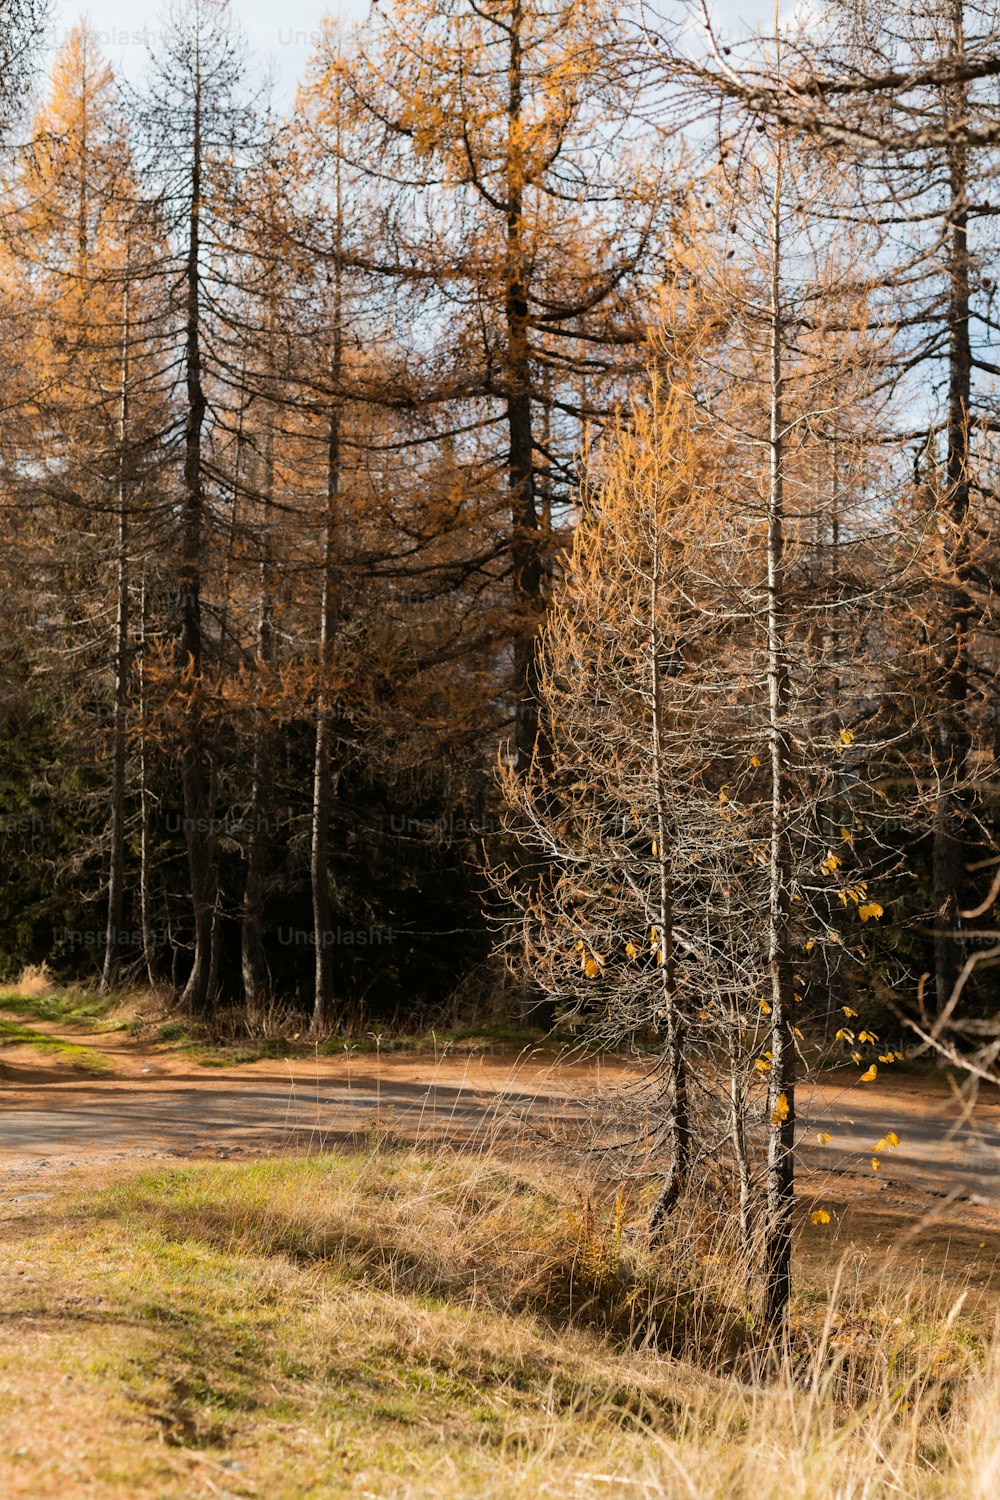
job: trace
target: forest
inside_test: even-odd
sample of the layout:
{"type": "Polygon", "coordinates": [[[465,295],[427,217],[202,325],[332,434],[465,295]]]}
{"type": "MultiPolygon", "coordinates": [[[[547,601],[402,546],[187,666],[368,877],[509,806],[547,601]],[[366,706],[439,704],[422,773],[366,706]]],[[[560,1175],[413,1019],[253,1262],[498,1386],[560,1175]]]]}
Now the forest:
{"type": "MultiPolygon", "coordinates": [[[[766,641],[787,720],[788,895],[834,906],[810,966],[821,1006],[834,940],[865,995],[911,992],[924,973],[943,1007],[970,952],[958,912],[978,903],[994,846],[994,363],[992,11],[928,5],[911,36],[908,15],[838,6],[800,36],[686,50],[679,26],[581,5],[385,4],[352,30],[328,21],[290,114],[272,111],[225,5],[198,2],[173,13],[140,92],[119,84],[83,22],[11,115],[2,191],[4,610],[2,831],[9,868],[1,941],[8,971],[45,960],[58,974],[168,985],[196,1015],[281,1001],[321,1028],[420,1023],[481,1003],[531,1007],[493,955],[511,901],[485,873],[516,861],[518,789],[530,773],[602,781],[632,713],[615,684],[580,684],[597,716],[572,730],[577,769],[557,767],[538,631],[564,597],[617,630],[622,601],[581,597],[571,547],[596,547],[606,503],[636,516],[672,489],[663,565],[665,709],[681,742],[699,721],[698,797],[735,787],[748,851],[767,796],[766,641]],[[842,942],[835,899],[869,874],[880,920],[842,942]],[[651,455],[668,420],[683,466],[661,474],[651,455]],[[622,471],[642,429],[642,478],[622,471]],[[941,58],[965,58],[956,83],[941,58]]],[[[670,791],[688,840],[702,815],[670,791]]]]}
{"type": "MultiPolygon", "coordinates": [[[[987,0],[815,0],[762,28],[721,26],[707,2],[606,5],[594,0],[377,0],[358,22],[325,17],[292,103],[279,108],[226,0],[176,0],[155,35],[141,79],[118,77],[85,17],[46,52],[46,4],[5,0],[0,38],[0,568],[3,615],[0,658],[0,965],[23,1020],[35,982],[109,1006],[153,995],[161,1036],[274,1044],[271,1056],[346,1055],[399,1038],[480,1035],[636,1068],[600,1171],[622,1179],[598,1231],[589,1196],[572,1221],[603,1336],[663,1293],[621,1278],[627,1236],[708,1266],[703,1214],[739,1249],[739,1298],[760,1374],[781,1350],[795,1403],[796,1235],[831,1225],[831,1188],[795,1185],[800,1141],[828,1069],[855,1098],[890,1089],[868,1176],[895,1160],[894,1102],[939,1064],[971,1117],[975,1084],[996,1085],[1000,817],[997,581],[1000,576],[1000,9],[987,0]]],[[[788,1489],[801,1495],[915,1495],[900,1488],[788,1489]]],[[[543,1494],[519,1477],[456,1493],[543,1494]]],[[[683,1283],[675,1308],[717,1296],[683,1283]]]]}

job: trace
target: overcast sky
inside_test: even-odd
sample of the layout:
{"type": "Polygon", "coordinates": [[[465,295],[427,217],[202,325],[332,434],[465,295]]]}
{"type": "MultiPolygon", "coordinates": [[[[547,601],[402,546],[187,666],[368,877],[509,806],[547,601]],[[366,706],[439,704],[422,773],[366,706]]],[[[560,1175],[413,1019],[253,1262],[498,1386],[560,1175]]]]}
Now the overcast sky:
{"type": "MultiPolygon", "coordinates": [[[[276,103],[289,101],[302,74],[323,14],[339,13],[346,19],[362,18],[369,10],[369,0],[250,0],[232,0],[232,9],[247,37],[253,59],[262,71],[271,67],[276,81],[276,103]]],[[[85,5],[74,0],[54,0],[51,45],[57,48],[69,29],[85,12],[114,68],[136,83],[142,74],[149,46],[154,46],[158,25],[166,7],[162,0],[90,0],[85,5]]],[[[714,0],[710,8],[732,26],[740,15],[752,19],[772,12],[764,0],[714,0]]]]}

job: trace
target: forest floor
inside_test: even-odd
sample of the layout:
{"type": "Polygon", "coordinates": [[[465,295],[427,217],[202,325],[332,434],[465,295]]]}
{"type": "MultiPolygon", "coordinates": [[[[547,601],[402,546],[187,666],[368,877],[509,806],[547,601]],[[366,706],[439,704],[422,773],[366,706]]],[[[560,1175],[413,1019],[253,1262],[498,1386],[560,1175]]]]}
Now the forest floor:
{"type": "Polygon", "coordinates": [[[808,1500],[906,1495],[986,1500],[1000,1485],[1000,1374],[989,1365],[1000,1309],[1000,1115],[984,1094],[966,1116],[946,1075],[929,1071],[881,1072],[874,1086],[829,1073],[806,1086],[793,1326],[798,1353],[762,1402],[757,1378],[733,1364],[734,1325],[723,1317],[732,1253],[709,1226],[687,1224],[665,1261],[641,1251],[641,1199],[570,1148],[637,1070],[622,1058],[570,1063],[540,1048],[505,1054],[354,1054],[205,1067],[189,1049],[85,1021],[45,1020],[29,1007],[0,1020],[0,1382],[6,1418],[0,1440],[0,1495],[113,1497],[542,1496],[755,1497],[773,1489],[808,1500]],[[871,1147],[892,1130],[900,1142],[872,1172],[871,1147]],[[811,1223],[814,1204],[831,1213],[829,1225],[811,1223]]]}

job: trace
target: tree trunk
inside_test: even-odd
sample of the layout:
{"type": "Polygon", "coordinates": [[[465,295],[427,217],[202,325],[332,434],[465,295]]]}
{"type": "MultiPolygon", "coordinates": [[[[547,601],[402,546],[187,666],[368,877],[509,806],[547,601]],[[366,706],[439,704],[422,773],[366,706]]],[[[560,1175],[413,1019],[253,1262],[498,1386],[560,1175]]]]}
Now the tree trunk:
{"type": "Polygon", "coordinates": [[[186,411],[179,589],[181,606],[179,661],[189,702],[182,748],[182,781],[186,840],[192,905],[193,951],[191,967],[181,999],[194,1015],[209,1014],[214,998],[211,989],[212,950],[216,900],[215,853],[203,703],[203,645],[201,621],[201,576],[204,517],[202,438],[206,407],[201,358],[200,235],[202,153],[200,60],[196,60],[186,275],[186,411]]]}
{"type": "Polygon", "coordinates": [[[314,963],[313,1028],[317,1033],[327,1028],[331,1022],[333,957],[332,948],[332,917],[329,886],[329,831],[331,800],[331,751],[332,731],[329,674],[336,613],[335,551],[341,479],[341,391],[343,371],[343,206],[338,133],[335,179],[335,242],[330,370],[331,388],[327,456],[327,486],[322,548],[322,570],[317,671],[318,675],[315,726],[311,855],[310,867],[313,909],[314,963]]]}
{"type": "Polygon", "coordinates": [[[112,763],[108,908],[101,990],[106,993],[113,987],[120,967],[124,902],[128,679],[129,675],[129,491],[127,457],[129,409],[129,354],[130,330],[128,269],[127,265],[123,306],[118,429],[118,516],[115,647],[115,684],[112,733],[112,763]]]}
{"type": "Polygon", "coordinates": [[[673,840],[672,817],[667,802],[664,775],[663,714],[659,618],[662,557],[656,505],[659,501],[654,497],[652,574],[650,602],[650,637],[652,713],[652,751],[659,876],[658,905],[658,951],[656,956],[660,978],[660,1013],[650,1019],[663,1038],[661,1063],[667,1114],[665,1140],[669,1161],[664,1181],[650,1213],[649,1226],[651,1235],[658,1236],[684,1190],[688,1163],[689,1129],[686,1062],[684,1051],[684,1025],[677,998],[671,859],[673,840]]]}
{"type": "Polygon", "coordinates": [[[505,277],[505,315],[507,336],[506,409],[509,440],[509,484],[512,532],[511,552],[514,600],[513,687],[515,702],[514,746],[517,768],[524,771],[530,763],[538,740],[538,674],[536,632],[543,614],[543,569],[539,520],[535,496],[528,290],[528,258],[524,244],[522,136],[522,0],[512,0],[508,76],[508,112],[505,277]]]}
{"type": "Polygon", "coordinates": [[[140,592],[140,633],[137,674],[139,704],[140,848],[140,916],[144,964],[150,985],[155,986],[157,979],[154,930],[152,919],[151,875],[150,867],[152,839],[152,804],[149,786],[148,748],[149,744],[149,713],[145,677],[146,630],[146,576],[143,568],[140,592]]]}
{"type": "Polygon", "coordinates": [[[763,1235],[763,1321],[767,1332],[779,1335],[784,1329],[791,1289],[791,1250],[793,1201],[796,1065],[792,1022],[791,883],[792,871],[787,792],[789,745],[787,716],[789,687],[784,521],[783,311],[781,302],[783,151],[780,141],[775,150],[775,179],[771,224],[770,357],[770,467],[767,510],[767,668],[771,795],[769,857],[768,965],[770,974],[770,1022],[771,1066],[769,1075],[767,1180],[763,1235]]]}
{"type": "Polygon", "coordinates": [[[271,660],[272,626],[270,516],[273,481],[273,430],[269,424],[265,439],[264,470],[256,631],[257,685],[252,727],[251,781],[246,842],[246,868],[241,921],[241,963],[245,1002],[248,1006],[258,1006],[266,996],[269,981],[262,932],[268,843],[266,823],[267,791],[270,781],[269,731],[266,712],[261,701],[260,676],[271,660]]]}
{"type": "MultiPolygon", "coordinates": [[[[970,325],[970,270],[968,248],[968,161],[959,130],[947,150],[949,197],[948,252],[947,258],[949,331],[946,490],[944,509],[945,557],[952,576],[946,583],[946,616],[941,644],[942,673],[941,706],[933,754],[938,796],[934,823],[932,893],[934,912],[935,985],[937,1008],[942,1011],[954,991],[962,964],[962,943],[958,932],[968,819],[965,786],[971,740],[966,716],[969,681],[968,648],[971,608],[967,585],[969,560],[966,536],[970,498],[970,415],[972,368],[970,325]]],[[[955,0],[953,38],[957,57],[964,52],[963,2],[955,0]]],[[[964,119],[967,87],[957,86],[948,110],[951,120],[964,119]]]]}
{"type": "MultiPolygon", "coordinates": [[[[331,707],[328,682],[330,655],[335,615],[334,549],[336,512],[340,477],[340,411],[335,399],[329,422],[326,517],[324,527],[318,662],[318,682],[315,733],[311,858],[311,875],[315,953],[313,1028],[318,1032],[329,1026],[332,1001],[332,916],[329,886],[329,828],[331,797],[331,707]]],[[[335,335],[335,347],[339,345],[339,335],[335,335]]],[[[338,348],[334,360],[339,365],[338,348]]]]}

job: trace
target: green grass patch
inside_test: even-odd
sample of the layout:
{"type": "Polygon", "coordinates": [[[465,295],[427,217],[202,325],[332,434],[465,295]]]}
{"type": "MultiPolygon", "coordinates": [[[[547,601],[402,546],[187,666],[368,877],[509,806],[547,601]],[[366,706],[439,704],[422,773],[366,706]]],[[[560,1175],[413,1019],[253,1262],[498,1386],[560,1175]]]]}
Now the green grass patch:
{"type": "Polygon", "coordinates": [[[16,987],[0,988],[0,1009],[22,1017],[49,1022],[63,1022],[85,1025],[105,1025],[117,1029],[121,1023],[108,1021],[108,1015],[116,1003],[113,996],[98,996],[88,991],[74,988],[54,989],[38,994],[23,994],[16,987]]]}
{"type": "Polygon", "coordinates": [[[106,1072],[108,1065],[106,1059],[90,1047],[70,1042],[24,1025],[19,1022],[0,1018],[0,1048],[27,1046],[45,1055],[57,1058],[67,1063],[77,1071],[96,1074],[106,1072]]]}

